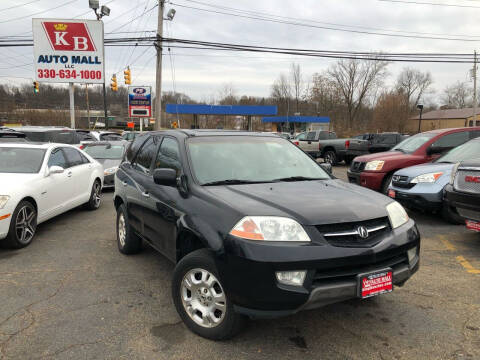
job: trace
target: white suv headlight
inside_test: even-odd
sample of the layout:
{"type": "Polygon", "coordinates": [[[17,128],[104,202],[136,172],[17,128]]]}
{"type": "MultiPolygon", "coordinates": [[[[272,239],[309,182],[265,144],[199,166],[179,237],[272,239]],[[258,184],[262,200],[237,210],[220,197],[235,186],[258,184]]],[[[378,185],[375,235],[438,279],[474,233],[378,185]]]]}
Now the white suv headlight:
{"type": "Polygon", "coordinates": [[[409,219],[408,215],[402,205],[401,206],[398,202],[394,201],[386,206],[386,208],[390,221],[391,225],[393,229],[397,228],[402,225],[406,223],[409,219]]]}
{"type": "Polygon", "coordinates": [[[237,223],[230,232],[231,235],[249,240],[272,241],[305,242],[310,242],[311,240],[301,225],[293,219],[283,217],[267,216],[246,216],[237,223]]]}
{"type": "Polygon", "coordinates": [[[411,183],[433,183],[437,181],[443,174],[443,172],[438,172],[434,173],[428,173],[419,175],[413,179],[412,178],[411,183]]]}
{"type": "Polygon", "coordinates": [[[451,173],[450,180],[450,184],[453,185],[454,183],[455,178],[457,171],[458,167],[460,166],[460,162],[458,162],[453,168],[451,173]]]}
{"type": "Polygon", "coordinates": [[[371,161],[366,163],[365,170],[374,171],[379,171],[383,168],[384,162],[385,161],[379,160],[374,160],[376,161],[371,161]]]}
{"type": "Polygon", "coordinates": [[[0,209],[3,209],[4,207],[7,203],[10,197],[11,196],[5,195],[0,195],[0,209]]]}

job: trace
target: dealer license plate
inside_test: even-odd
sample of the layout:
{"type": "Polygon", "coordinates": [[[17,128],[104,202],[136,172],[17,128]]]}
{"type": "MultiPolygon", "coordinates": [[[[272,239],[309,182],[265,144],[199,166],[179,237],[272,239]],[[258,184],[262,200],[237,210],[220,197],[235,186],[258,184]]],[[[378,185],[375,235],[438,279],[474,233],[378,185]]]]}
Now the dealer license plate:
{"type": "Polygon", "coordinates": [[[467,220],[466,221],[466,227],[471,230],[479,231],[480,233],[480,223],[479,221],[467,220]]]}
{"type": "Polygon", "coordinates": [[[391,270],[386,270],[384,271],[376,272],[371,274],[367,274],[359,276],[359,294],[361,298],[366,298],[393,291],[393,274],[391,270]]]}

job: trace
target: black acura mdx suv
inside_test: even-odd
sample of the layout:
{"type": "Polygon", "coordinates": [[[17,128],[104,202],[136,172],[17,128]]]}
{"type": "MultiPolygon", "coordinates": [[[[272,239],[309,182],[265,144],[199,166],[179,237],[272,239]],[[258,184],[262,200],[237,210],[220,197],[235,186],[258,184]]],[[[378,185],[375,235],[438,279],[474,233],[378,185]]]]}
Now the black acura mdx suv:
{"type": "Polygon", "coordinates": [[[170,130],[150,133],[137,137],[127,151],[123,162],[116,173],[114,202],[117,210],[117,239],[120,252],[130,254],[139,252],[143,240],[176,264],[172,281],[172,297],[180,317],[192,331],[207,338],[219,340],[233,336],[240,328],[244,318],[281,316],[353,298],[364,298],[392,291],[395,285],[401,286],[418,270],[420,239],[418,230],[401,205],[384,195],[337,179],[291,142],[272,134],[245,132],[204,130],[170,130]]]}

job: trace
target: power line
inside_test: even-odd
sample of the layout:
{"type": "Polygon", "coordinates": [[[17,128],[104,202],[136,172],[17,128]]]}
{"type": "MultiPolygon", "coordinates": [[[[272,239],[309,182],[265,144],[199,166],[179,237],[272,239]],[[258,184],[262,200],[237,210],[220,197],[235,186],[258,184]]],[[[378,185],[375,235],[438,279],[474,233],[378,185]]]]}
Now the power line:
{"type": "Polygon", "coordinates": [[[480,6],[467,5],[455,4],[435,3],[429,2],[412,1],[398,0],[397,0],[377,0],[383,2],[401,3],[405,4],[422,5],[442,6],[447,7],[471,8],[479,8],[480,10],[480,6]]]}
{"type": "Polygon", "coordinates": [[[457,37],[453,38],[438,36],[422,36],[418,35],[396,34],[383,33],[371,31],[356,30],[336,28],[329,26],[316,25],[299,22],[288,21],[252,15],[245,15],[223,11],[194,7],[171,2],[172,5],[204,12],[208,12],[225,15],[261,21],[304,27],[313,28],[336,31],[371,35],[406,38],[419,39],[438,40],[453,41],[476,42],[480,41],[479,39],[469,39],[457,37]]]}
{"type": "Polygon", "coordinates": [[[15,18],[2,21],[0,21],[0,24],[10,22],[19,20],[27,18],[31,18],[33,16],[48,12],[65,6],[77,1],[79,0],[72,0],[70,1],[69,1],[60,5],[44,10],[38,12],[23,16],[15,18]]]}
{"type": "MultiPolygon", "coordinates": [[[[420,32],[412,31],[388,29],[355,25],[351,25],[341,24],[301,18],[284,16],[262,12],[257,10],[253,11],[217,5],[218,4],[208,3],[204,2],[195,0],[181,0],[188,2],[202,5],[214,8],[237,12],[243,13],[251,15],[258,16],[259,14],[264,15],[269,17],[300,21],[340,27],[354,28],[378,31],[387,32],[393,32],[411,34],[429,35],[440,36],[473,37],[480,37],[479,35],[459,34],[452,34],[420,32]]],[[[471,1],[477,1],[475,0],[468,0],[471,1]]]]}
{"type": "Polygon", "coordinates": [[[32,0],[34,1],[30,1],[25,3],[19,4],[12,6],[6,8],[0,9],[0,12],[6,11],[12,9],[20,7],[33,3],[41,1],[42,0],[32,0]]]}
{"type": "Polygon", "coordinates": [[[157,4],[151,8],[144,12],[138,16],[127,22],[117,27],[113,30],[110,31],[113,32],[114,32],[118,30],[124,26],[127,25],[142,16],[156,8],[159,5],[157,4]]]}

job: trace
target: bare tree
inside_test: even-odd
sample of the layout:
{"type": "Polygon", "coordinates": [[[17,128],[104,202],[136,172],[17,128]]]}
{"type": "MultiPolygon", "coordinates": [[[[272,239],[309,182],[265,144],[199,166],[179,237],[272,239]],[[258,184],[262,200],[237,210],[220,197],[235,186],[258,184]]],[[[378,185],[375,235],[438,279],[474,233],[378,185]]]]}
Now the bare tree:
{"type": "Polygon", "coordinates": [[[383,81],[387,74],[386,70],[388,62],[378,59],[373,58],[370,60],[351,59],[345,60],[340,60],[328,70],[328,75],[340,90],[347,109],[347,126],[351,129],[355,121],[361,108],[368,96],[375,92],[376,89],[383,84],[383,81]]]}
{"type": "Polygon", "coordinates": [[[407,111],[408,113],[418,105],[420,100],[424,94],[432,84],[433,80],[430,72],[423,73],[416,69],[405,67],[399,75],[397,79],[396,87],[398,92],[403,94],[406,98],[406,104],[408,107],[407,111]]]}
{"type": "Polygon", "coordinates": [[[285,106],[285,111],[288,117],[289,113],[289,108],[290,100],[292,96],[292,91],[291,86],[285,74],[281,74],[274,82],[271,89],[271,96],[276,102],[285,106]]]}
{"type": "Polygon", "coordinates": [[[471,97],[472,89],[464,82],[459,81],[454,84],[450,86],[448,86],[444,89],[443,94],[442,101],[446,104],[448,108],[463,108],[467,107],[472,106],[472,102],[469,98],[471,97]]]}
{"type": "Polygon", "coordinates": [[[219,103],[222,105],[232,105],[237,103],[237,99],[236,90],[232,82],[229,83],[224,83],[221,87],[218,93],[219,93],[219,103]]]}
{"type": "Polygon", "coordinates": [[[300,99],[302,95],[303,89],[303,81],[301,72],[300,65],[293,63],[291,65],[290,73],[292,84],[293,90],[293,94],[295,101],[295,112],[299,112],[299,105],[300,99]]]}

